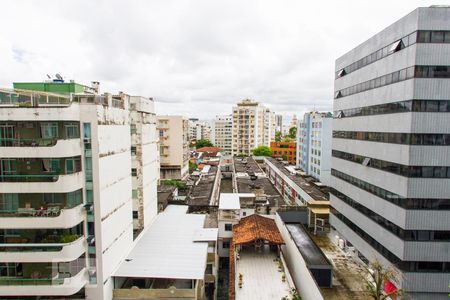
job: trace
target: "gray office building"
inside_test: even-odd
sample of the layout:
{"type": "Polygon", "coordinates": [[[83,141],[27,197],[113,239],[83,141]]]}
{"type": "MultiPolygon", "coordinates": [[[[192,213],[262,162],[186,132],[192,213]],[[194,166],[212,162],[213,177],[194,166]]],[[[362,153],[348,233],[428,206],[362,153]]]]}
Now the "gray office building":
{"type": "Polygon", "coordinates": [[[386,265],[392,265],[399,270],[399,278],[391,283],[398,288],[403,288],[411,299],[449,299],[450,269],[450,7],[433,6],[428,8],[418,8],[371,38],[336,60],[331,179],[332,192],[330,198],[332,209],[330,220],[333,229],[331,235],[345,250],[370,261],[377,260],[386,265]]]}

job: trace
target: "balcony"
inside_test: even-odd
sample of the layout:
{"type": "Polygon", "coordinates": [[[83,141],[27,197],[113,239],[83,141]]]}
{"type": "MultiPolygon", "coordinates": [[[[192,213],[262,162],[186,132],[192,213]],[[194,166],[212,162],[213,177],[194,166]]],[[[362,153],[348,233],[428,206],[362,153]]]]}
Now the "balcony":
{"type": "Polygon", "coordinates": [[[16,210],[0,210],[0,215],[2,223],[1,227],[5,229],[14,229],[37,228],[70,228],[75,226],[83,221],[86,214],[85,209],[81,203],[79,206],[68,208],[60,208],[60,206],[52,206],[42,207],[42,209],[37,209],[19,208],[16,210]]]}
{"type": "Polygon", "coordinates": [[[71,174],[44,176],[38,175],[38,177],[32,178],[32,176],[28,175],[21,177],[6,176],[0,175],[0,191],[3,193],[65,193],[79,189],[84,186],[84,177],[82,172],[79,172],[71,174]],[[27,178],[33,180],[26,181],[27,178]],[[46,182],[45,186],[42,182],[46,182]],[[45,179],[45,181],[41,180],[45,179]]]}
{"type": "Polygon", "coordinates": [[[86,252],[86,239],[82,236],[72,242],[68,243],[38,244],[0,244],[0,254],[2,258],[2,262],[9,263],[7,262],[13,263],[22,262],[20,263],[46,262],[50,261],[57,262],[69,262],[76,259],[86,252]]]}
{"type": "Polygon", "coordinates": [[[0,145],[3,157],[13,158],[42,157],[52,157],[56,158],[60,157],[79,156],[82,152],[81,143],[80,139],[14,139],[8,140],[12,143],[6,143],[4,139],[0,139],[0,145]]]}
{"type": "Polygon", "coordinates": [[[67,273],[58,273],[54,276],[50,276],[46,278],[38,277],[40,278],[20,277],[0,277],[0,295],[5,296],[45,296],[49,295],[56,296],[69,296],[74,294],[81,290],[88,282],[89,278],[88,273],[86,268],[82,268],[79,272],[74,275],[67,273]]]}

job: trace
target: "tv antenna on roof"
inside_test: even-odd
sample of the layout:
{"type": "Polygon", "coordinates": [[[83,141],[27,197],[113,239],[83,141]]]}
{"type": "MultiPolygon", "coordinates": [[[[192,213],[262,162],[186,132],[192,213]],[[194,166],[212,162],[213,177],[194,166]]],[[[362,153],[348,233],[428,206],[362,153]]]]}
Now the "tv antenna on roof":
{"type": "Polygon", "coordinates": [[[47,79],[51,79],[51,76],[48,74],[45,75],[49,78],[47,79]]]}
{"type": "Polygon", "coordinates": [[[55,76],[58,80],[63,80],[63,77],[58,73],[56,73],[55,76]]]}

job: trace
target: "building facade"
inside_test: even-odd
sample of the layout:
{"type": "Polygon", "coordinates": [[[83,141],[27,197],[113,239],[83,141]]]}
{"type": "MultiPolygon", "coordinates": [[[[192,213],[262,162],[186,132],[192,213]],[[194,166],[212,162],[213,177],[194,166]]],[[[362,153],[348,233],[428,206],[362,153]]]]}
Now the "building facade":
{"type": "Polygon", "coordinates": [[[184,179],[188,175],[189,167],[189,128],[188,119],[182,116],[157,116],[158,123],[157,127],[159,134],[160,176],[161,179],[184,179]]]}
{"type": "Polygon", "coordinates": [[[189,121],[189,139],[192,144],[201,139],[208,140],[212,141],[211,140],[212,136],[211,130],[212,131],[211,127],[210,122],[204,121],[199,121],[199,119],[195,118],[190,118],[189,121]]]}
{"type": "Polygon", "coordinates": [[[395,266],[401,274],[393,284],[404,289],[412,299],[448,299],[450,272],[450,95],[450,7],[430,7],[417,9],[336,60],[332,166],[332,191],[330,199],[333,209],[329,220],[335,231],[332,236],[337,237],[356,249],[358,254],[372,261],[376,259],[383,264],[395,266]]]}
{"type": "Polygon", "coordinates": [[[295,165],[296,161],[296,142],[270,142],[270,147],[272,151],[272,157],[278,158],[282,158],[284,160],[289,162],[289,164],[295,165]]]}
{"type": "Polygon", "coordinates": [[[232,129],[233,131],[232,116],[230,115],[225,115],[219,116],[218,114],[212,124],[211,137],[211,142],[217,147],[223,149],[223,153],[229,155],[232,151],[232,129]]]}
{"type": "Polygon", "coordinates": [[[233,109],[232,118],[233,125],[232,148],[232,155],[251,155],[254,148],[261,146],[269,146],[271,141],[275,139],[275,130],[276,126],[275,119],[275,114],[259,103],[249,99],[245,99],[237,104],[233,109]]]}
{"type": "Polygon", "coordinates": [[[309,112],[304,114],[303,120],[298,121],[297,130],[297,166],[307,173],[323,183],[329,185],[331,166],[331,150],[332,128],[332,114],[328,112],[309,112]]]}
{"type": "MultiPolygon", "coordinates": [[[[99,84],[94,82],[91,88],[72,82],[57,81],[38,83],[15,83],[13,90],[3,88],[0,92],[0,238],[3,250],[0,259],[0,296],[48,296],[65,298],[112,299],[112,273],[133,245],[133,210],[132,187],[133,183],[132,162],[140,162],[140,157],[133,158],[132,147],[147,153],[155,150],[147,150],[145,144],[154,145],[155,120],[152,99],[130,96],[123,93],[116,95],[98,93],[99,84]],[[132,133],[133,128],[140,128],[151,136],[145,137],[132,133]],[[137,112],[142,112],[142,119],[132,115],[137,112]]],[[[146,186],[138,197],[136,209],[143,226],[151,221],[156,215],[156,209],[150,208],[155,202],[155,196],[145,191],[156,189],[157,167],[153,154],[149,154],[147,168],[138,168],[146,186]]]]}

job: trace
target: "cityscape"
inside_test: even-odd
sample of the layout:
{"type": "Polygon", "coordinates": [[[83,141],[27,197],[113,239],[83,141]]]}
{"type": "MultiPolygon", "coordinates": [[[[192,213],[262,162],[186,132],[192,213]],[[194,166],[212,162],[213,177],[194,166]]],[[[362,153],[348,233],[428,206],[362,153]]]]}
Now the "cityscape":
{"type": "MultiPolygon", "coordinates": [[[[450,5],[436,5],[413,6],[406,14],[399,14],[389,23],[380,23],[377,31],[364,32],[370,25],[351,24],[353,29],[363,32],[364,39],[342,48],[347,50],[333,55],[334,69],[321,68],[322,76],[332,78],[333,85],[322,87],[329,92],[326,101],[304,100],[301,105],[280,96],[280,102],[247,89],[223,93],[223,98],[205,100],[196,87],[191,95],[174,100],[181,92],[172,87],[156,88],[154,96],[130,83],[116,85],[113,73],[94,73],[89,81],[71,76],[77,72],[63,68],[53,75],[43,70],[40,78],[25,69],[17,70],[0,88],[0,299],[176,300],[401,300],[450,300],[450,5]]],[[[36,64],[42,65],[45,59],[33,54],[34,43],[30,41],[29,49],[13,48],[15,60],[22,61],[34,57],[36,64]]],[[[109,57],[106,44],[104,58],[111,65],[120,64],[123,57],[109,57]]],[[[112,31],[126,22],[117,10],[116,24],[110,24],[112,31]]],[[[132,75],[135,70],[126,70],[126,76],[146,77],[144,72],[132,75]]],[[[91,4],[80,9],[91,17],[91,4]]],[[[7,40],[0,37],[0,54],[5,47],[7,40]]],[[[61,47],[55,34],[55,49],[61,47]]]]}

